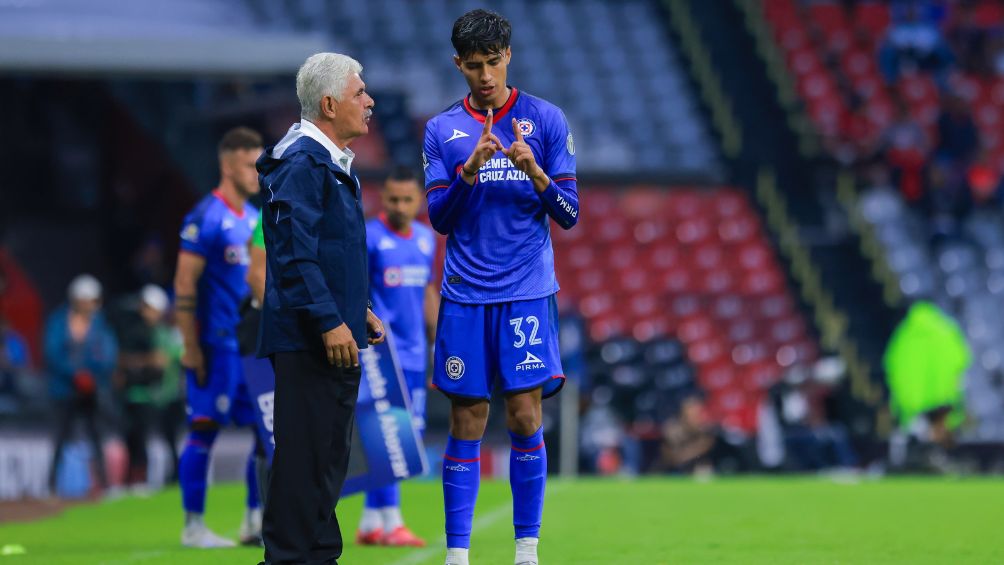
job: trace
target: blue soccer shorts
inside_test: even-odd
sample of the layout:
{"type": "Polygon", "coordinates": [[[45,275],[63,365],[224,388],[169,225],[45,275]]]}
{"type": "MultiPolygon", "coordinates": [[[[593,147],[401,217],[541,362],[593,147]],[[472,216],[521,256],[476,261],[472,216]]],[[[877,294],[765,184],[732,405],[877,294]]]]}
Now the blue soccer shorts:
{"type": "Polygon", "coordinates": [[[564,382],[558,343],[558,322],[556,296],[552,295],[538,299],[492,304],[461,304],[444,298],[441,302],[436,339],[433,386],[449,396],[484,399],[491,398],[496,379],[500,381],[503,393],[508,394],[542,388],[543,398],[557,394],[564,382]]]}
{"type": "Polygon", "coordinates": [[[189,424],[199,421],[211,421],[223,426],[232,421],[239,426],[251,425],[255,423],[255,414],[243,375],[241,359],[239,352],[203,344],[202,348],[206,370],[206,381],[204,386],[199,386],[194,371],[186,369],[187,393],[187,415],[189,424]]]}

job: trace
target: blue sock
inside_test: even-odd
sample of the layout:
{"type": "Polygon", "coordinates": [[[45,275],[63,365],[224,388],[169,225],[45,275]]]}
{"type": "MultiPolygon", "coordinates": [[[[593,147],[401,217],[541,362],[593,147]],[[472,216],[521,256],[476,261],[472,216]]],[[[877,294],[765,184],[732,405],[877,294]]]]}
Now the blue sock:
{"type": "Polygon", "coordinates": [[[392,484],[384,487],[366,491],[365,502],[365,507],[369,509],[375,509],[399,506],[400,496],[400,492],[399,483],[396,482],[392,484]]]}
{"type": "Polygon", "coordinates": [[[246,467],[245,478],[247,491],[246,506],[250,509],[256,509],[260,507],[259,492],[257,483],[256,462],[256,453],[253,449],[248,458],[246,467]]]}
{"type": "Polygon", "coordinates": [[[447,548],[470,548],[470,538],[475,504],[480,482],[480,440],[459,440],[449,436],[443,463],[443,487],[446,522],[447,548]]]}
{"type": "Polygon", "coordinates": [[[510,481],[513,503],[513,521],[516,538],[538,538],[541,525],[547,468],[547,459],[541,426],[532,436],[526,437],[510,432],[511,441],[510,464],[510,481]]]}
{"type": "Polygon", "coordinates": [[[191,430],[179,462],[179,484],[182,494],[184,511],[192,513],[204,514],[209,459],[210,451],[218,431],[191,430]]]}

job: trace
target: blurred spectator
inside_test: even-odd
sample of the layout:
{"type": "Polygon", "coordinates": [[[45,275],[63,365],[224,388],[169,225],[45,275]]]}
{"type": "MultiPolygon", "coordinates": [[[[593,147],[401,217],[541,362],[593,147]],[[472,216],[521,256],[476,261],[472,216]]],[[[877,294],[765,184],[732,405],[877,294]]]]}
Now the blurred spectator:
{"type": "Polygon", "coordinates": [[[958,55],[960,67],[967,72],[976,73],[985,73],[987,65],[987,30],[979,23],[974,1],[963,1],[958,3],[954,10],[948,26],[947,37],[954,51],[958,55]]]}
{"type": "Polygon", "coordinates": [[[717,442],[717,434],[715,425],[709,419],[702,399],[695,395],[683,400],[678,417],[667,420],[663,427],[663,443],[660,457],[653,470],[663,472],[692,473],[700,475],[710,474],[713,470],[712,455],[717,442]]]}
{"type": "Polygon", "coordinates": [[[965,168],[975,158],[979,145],[978,132],[966,102],[962,98],[953,95],[946,97],[937,123],[939,143],[937,149],[937,159],[949,162],[958,167],[965,168]]]}
{"type": "MultiPolygon", "coordinates": [[[[857,459],[851,447],[847,432],[843,425],[834,421],[828,413],[827,402],[833,391],[833,387],[842,377],[842,371],[835,375],[831,374],[824,378],[820,369],[809,370],[797,366],[786,373],[784,380],[773,387],[769,393],[770,410],[765,413],[776,419],[781,431],[784,467],[788,470],[799,471],[817,471],[836,468],[853,468],[857,463],[857,459]]],[[[822,361],[816,365],[821,369],[827,362],[822,361]]]]}
{"type": "Polygon", "coordinates": [[[30,358],[27,344],[22,336],[9,327],[0,311],[0,414],[12,413],[17,410],[18,385],[21,375],[30,369],[30,358]]]}
{"type": "Polygon", "coordinates": [[[901,429],[909,429],[917,418],[946,408],[955,415],[944,422],[949,428],[958,425],[962,419],[962,378],[972,360],[971,352],[959,325],[935,304],[921,300],[911,305],[906,315],[894,331],[884,356],[884,366],[890,394],[890,408],[901,429]]]}
{"type": "Polygon", "coordinates": [[[92,275],[83,274],[73,279],[68,290],[69,304],[61,307],[50,317],[46,327],[44,349],[49,378],[49,391],[56,408],[57,424],[49,481],[51,490],[55,493],[57,470],[63,448],[71,435],[74,423],[79,419],[84,423],[97,468],[99,484],[103,488],[107,487],[107,475],[105,470],[102,446],[97,423],[100,396],[107,395],[110,388],[110,377],[116,366],[117,343],[101,312],[102,286],[92,275]]]}
{"type": "Polygon", "coordinates": [[[156,350],[165,362],[161,384],[151,392],[157,415],[158,432],[168,447],[172,464],[168,482],[177,482],[179,457],[178,448],[178,439],[185,429],[184,381],[180,378],[182,374],[181,361],[183,346],[181,333],[174,325],[172,320],[164,319],[154,327],[153,337],[156,350]]]}
{"type": "Polygon", "coordinates": [[[937,24],[929,18],[923,18],[922,7],[910,2],[902,11],[902,15],[890,28],[887,36],[879,50],[879,65],[888,83],[896,83],[902,75],[925,71],[933,72],[939,84],[946,84],[948,70],[954,61],[954,57],[937,24]]]}
{"type": "Polygon", "coordinates": [[[892,169],[893,179],[903,196],[908,202],[915,203],[920,201],[923,195],[924,183],[923,171],[931,149],[931,143],[924,129],[912,115],[904,102],[899,99],[896,106],[896,116],[883,133],[879,144],[884,153],[887,161],[892,169]]]}
{"type": "Polygon", "coordinates": [[[129,306],[120,318],[117,328],[119,344],[119,370],[116,375],[116,383],[122,403],[123,430],[128,456],[127,486],[141,489],[147,483],[147,439],[156,414],[152,395],[161,382],[168,360],[157,347],[156,332],[163,324],[164,315],[169,303],[167,293],[157,285],[148,284],[142,288],[138,299],[129,306]]]}
{"type": "Polygon", "coordinates": [[[606,475],[613,475],[621,473],[633,475],[638,473],[641,460],[641,448],[638,441],[628,433],[624,424],[607,404],[598,403],[591,406],[581,420],[581,458],[586,471],[606,475]]]}

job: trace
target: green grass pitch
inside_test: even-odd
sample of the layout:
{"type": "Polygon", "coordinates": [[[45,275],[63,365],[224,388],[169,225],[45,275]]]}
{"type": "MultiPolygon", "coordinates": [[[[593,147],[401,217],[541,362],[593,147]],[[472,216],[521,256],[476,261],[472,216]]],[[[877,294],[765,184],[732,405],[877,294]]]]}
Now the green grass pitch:
{"type": "MultiPolygon", "coordinates": [[[[695,482],[687,479],[601,480],[550,481],[539,555],[543,565],[574,564],[861,564],[884,563],[925,564],[1004,564],[1004,481],[982,479],[891,479],[848,484],[817,478],[743,478],[695,482]]],[[[113,565],[148,564],[255,564],[261,557],[260,549],[190,550],[178,546],[181,516],[178,490],[169,490],[148,498],[127,498],[94,505],[73,507],[60,516],[30,523],[0,525],[0,546],[13,543],[24,545],[28,552],[23,556],[0,557],[0,565],[79,563],[113,565]]],[[[409,525],[432,543],[425,549],[360,548],[349,542],[340,564],[414,565],[443,563],[441,493],[438,481],[407,482],[403,491],[404,513],[409,525]]],[[[506,482],[485,482],[481,488],[472,543],[472,563],[490,565],[512,563],[513,549],[509,490],[506,482]]],[[[242,513],[243,486],[219,485],[210,489],[206,521],[220,533],[234,535],[242,513]]],[[[353,539],[362,499],[356,495],[341,502],[340,515],[346,540],[353,539]]]]}

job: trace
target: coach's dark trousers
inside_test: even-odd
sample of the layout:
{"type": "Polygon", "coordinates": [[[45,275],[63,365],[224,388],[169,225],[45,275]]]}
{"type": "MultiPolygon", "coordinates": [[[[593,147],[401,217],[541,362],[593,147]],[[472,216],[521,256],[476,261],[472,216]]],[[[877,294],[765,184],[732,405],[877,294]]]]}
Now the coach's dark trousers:
{"type": "Polygon", "coordinates": [[[276,375],[274,405],[274,436],[276,444],[264,514],[263,533],[266,563],[324,564],[333,563],[342,554],[343,542],[334,510],[347,473],[352,428],[361,372],[359,368],[341,369],[329,364],[320,352],[280,352],[271,357],[276,375]]]}

